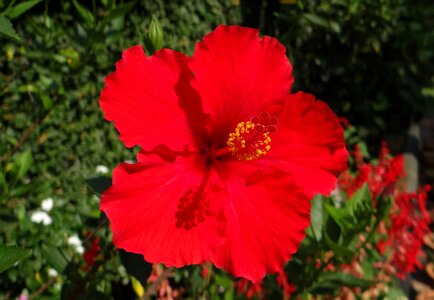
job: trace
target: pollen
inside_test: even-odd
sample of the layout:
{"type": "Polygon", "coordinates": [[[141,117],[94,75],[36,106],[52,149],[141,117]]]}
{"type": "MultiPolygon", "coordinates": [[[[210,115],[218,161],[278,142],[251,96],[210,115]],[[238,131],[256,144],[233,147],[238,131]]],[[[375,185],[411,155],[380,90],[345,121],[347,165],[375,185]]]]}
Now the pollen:
{"type": "Polygon", "coordinates": [[[251,121],[245,122],[239,122],[234,131],[235,132],[230,133],[227,142],[229,149],[233,156],[240,160],[252,160],[257,159],[267,154],[267,152],[271,149],[270,142],[271,142],[270,133],[262,124],[256,124],[251,121]]]}

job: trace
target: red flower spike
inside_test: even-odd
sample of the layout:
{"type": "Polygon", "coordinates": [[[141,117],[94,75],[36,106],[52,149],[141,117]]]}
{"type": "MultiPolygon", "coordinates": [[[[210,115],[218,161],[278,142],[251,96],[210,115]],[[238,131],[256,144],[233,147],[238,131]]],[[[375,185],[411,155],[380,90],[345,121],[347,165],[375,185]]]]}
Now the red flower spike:
{"type": "Polygon", "coordinates": [[[95,237],[97,238],[94,238],[89,248],[87,248],[83,255],[83,257],[86,263],[84,267],[84,270],[87,271],[91,267],[93,266],[100,251],[101,250],[99,244],[99,237],[95,237]]]}
{"type": "MultiPolygon", "coordinates": [[[[355,174],[345,173],[339,183],[341,189],[347,193],[347,195],[351,195],[365,183],[366,181],[375,205],[378,197],[383,196],[392,196],[394,201],[388,217],[387,222],[381,222],[378,230],[384,237],[377,245],[377,249],[382,253],[387,253],[388,264],[394,266],[393,271],[389,272],[394,274],[400,278],[404,278],[409,272],[413,272],[416,267],[420,267],[419,256],[423,255],[422,246],[423,235],[430,231],[429,225],[431,221],[425,206],[429,187],[420,188],[414,193],[409,193],[404,191],[404,187],[400,181],[405,178],[403,155],[391,157],[387,146],[383,141],[379,157],[378,164],[374,165],[364,163],[361,159],[357,166],[359,173],[355,174]]],[[[355,151],[355,155],[359,152],[355,151]]]]}
{"type": "Polygon", "coordinates": [[[114,245],[128,251],[142,254],[147,261],[180,267],[210,261],[234,274],[257,282],[267,273],[276,273],[297,249],[309,224],[310,198],[314,193],[328,194],[335,186],[337,175],[346,168],[347,154],[339,120],[325,104],[304,93],[289,94],[293,80],[291,66],[285,54],[285,48],[275,39],[268,37],[259,38],[256,30],[235,26],[220,26],[199,43],[192,58],[171,50],[163,49],[147,58],[139,46],[125,50],[115,72],[106,78],[106,86],[101,94],[100,105],[107,119],[114,122],[126,146],[140,145],[142,149],[137,156],[138,164],[120,164],[113,173],[113,186],[102,194],[101,209],[110,219],[114,245]]]}

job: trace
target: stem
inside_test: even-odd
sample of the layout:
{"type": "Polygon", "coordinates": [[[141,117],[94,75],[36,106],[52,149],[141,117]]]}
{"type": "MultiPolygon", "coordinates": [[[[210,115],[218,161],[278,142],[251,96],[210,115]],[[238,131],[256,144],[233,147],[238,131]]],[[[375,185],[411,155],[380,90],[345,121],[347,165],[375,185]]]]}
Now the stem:
{"type": "Polygon", "coordinates": [[[87,243],[103,226],[108,222],[108,219],[105,214],[102,214],[102,220],[100,224],[95,228],[94,229],[86,238],[83,242],[83,243],[87,243]]]}
{"type": "MultiPolygon", "coordinates": [[[[324,255],[322,255],[321,263],[320,267],[316,269],[312,275],[311,279],[309,283],[309,286],[312,286],[314,282],[318,279],[319,276],[322,272],[330,263],[335,262],[335,256],[331,257],[326,263],[325,260],[323,258],[324,255]]],[[[297,287],[293,294],[291,294],[291,297],[295,296],[301,293],[304,289],[304,287],[297,287]]]]}
{"type": "Polygon", "coordinates": [[[377,229],[379,224],[382,221],[379,219],[377,217],[372,228],[365,240],[361,246],[361,247],[365,249],[367,244],[372,238],[377,229]]]}
{"type": "Polygon", "coordinates": [[[56,281],[59,277],[59,275],[49,279],[46,283],[45,283],[37,290],[31,294],[29,296],[29,300],[39,296],[41,294],[56,281]]]}
{"type": "Polygon", "coordinates": [[[91,279],[101,266],[107,261],[108,261],[111,256],[112,249],[114,249],[114,248],[113,244],[109,244],[105,249],[103,259],[96,261],[86,274],[84,278],[78,281],[76,287],[67,295],[66,295],[65,299],[70,300],[78,299],[81,295],[86,286],[87,283],[91,281],[91,279]]]}

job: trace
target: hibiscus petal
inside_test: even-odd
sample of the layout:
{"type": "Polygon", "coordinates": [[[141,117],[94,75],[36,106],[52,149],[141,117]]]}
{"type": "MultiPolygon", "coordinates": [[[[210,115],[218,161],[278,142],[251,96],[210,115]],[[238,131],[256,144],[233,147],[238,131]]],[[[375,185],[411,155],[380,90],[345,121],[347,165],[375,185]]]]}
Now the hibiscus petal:
{"type": "Polygon", "coordinates": [[[291,177],[276,169],[262,169],[259,161],[246,162],[234,161],[222,163],[219,171],[228,183],[227,188],[231,201],[224,211],[227,219],[225,243],[217,249],[211,261],[219,268],[223,268],[235,276],[243,277],[257,283],[264,277],[265,273],[274,273],[281,269],[284,265],[297,250],[305,235],[305,229],[309,226],[310,201],[294,183],[291,177]]]}
{"type": "Polygon", "coordinates": [[[337,178],[347,167],[348,154],[344,144],[343,131],[338,118],[324,102],[315,100],[314,96],[301,92],[287,96],[279,118],[279,123],[276,131],[271,137],[271,149],[266,158],[270,163],[292,174],[297,185],[302,187],[312,196],[318,193],[329,194],[335,187],[337,178]]]}
{"type": "Polygon", "coordinates": [[[100,105],[105,114],[105,118],[110,121],[114,121],[116,127],[120,133],[120,138],[128,148],[139,145],[147,150],[151,150],[157,145],[163,144],[173,150],[181,151],[189,145],[194,147],[197,141],[191,128],[199,128],[198,123],[204,120],[200,99],[195,91],[190,87],[189,82],[192,76],[191,72],[187,67],[188,57],[181,53],[167,49],[160,50],[150,57],[146,56],[141,46],[134,46],[124,51],[121,59],[116,66],[116,71],[107,76],[105,80],[106,85],[101,94],[100,105]]]}
{"type": "Polygon", "coordinates": [[[226,198],[217,195],[223,191],[217,178],[213,173],[204,173],[192,158],[180,158],[178,163],[121,164],[113,172],[113,185],[101,196],[101,210],[105,212],[110,221],[111,230],[113,234],[113,243],[118,247],[130,252],[143,254],[146,261],[154,263],[163,263],[167,265],[179,267],[189,264],[197,264],[209,260],[211,252],[222,243],[225,221],[219,200],[226,198]]]}
{"type": "Polygon", "coordinates": [[[278,99],[289,93],[293,82],[292,67],[285,53],[285,47],[275,39],[267,36],[259,38],[258,30],[236,26],[227,26],[221,25],[203,38],[203,42],[198,42],[193,56],[189,63],[189,67],[194,72],[193,86],[201,96],[205,112],[210,113],[212,118],[212,137],[217,141],[226,141],[227,135],[239,122],[249,120],[252,114],[257,112],[272,101],[278,99]]]}

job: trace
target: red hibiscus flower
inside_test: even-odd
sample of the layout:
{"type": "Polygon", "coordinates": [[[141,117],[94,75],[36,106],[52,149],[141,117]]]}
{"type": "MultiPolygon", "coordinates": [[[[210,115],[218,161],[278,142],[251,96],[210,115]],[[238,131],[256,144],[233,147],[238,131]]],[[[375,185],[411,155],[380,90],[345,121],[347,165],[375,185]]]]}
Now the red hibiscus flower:
{"type": "Polygon", "coordinates": [[[210,261],[235,275],[259,282],[266,272],[273,273],[280,269],[297,249],[309,224],[310,197],[317,193],[327,194],[334,188],[338,174],[347,168],[347,153],[339,120],[326,104],[305,93],[290,94],[293,78],[291,65],[285,54],[285,49],[276,39],[265,36],[259,39],[257,30],[235,26],[220,26],[198,43],[193,57],[168,49],[161,50],[147,58],[141,46],[132,47],[124,51],[115,71],[105,79],[106,85],[101,95],[100,104],[107,120],[112,121],[120,134],[120,138],[127,147],[141,146],[136,164],[121,164],[113,171],[113,185],[102,195],[101,208],[110,220],[114,245],[127,251],[143,254],[147,262],[159,262],[176,267],[210,261]]]}

